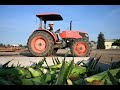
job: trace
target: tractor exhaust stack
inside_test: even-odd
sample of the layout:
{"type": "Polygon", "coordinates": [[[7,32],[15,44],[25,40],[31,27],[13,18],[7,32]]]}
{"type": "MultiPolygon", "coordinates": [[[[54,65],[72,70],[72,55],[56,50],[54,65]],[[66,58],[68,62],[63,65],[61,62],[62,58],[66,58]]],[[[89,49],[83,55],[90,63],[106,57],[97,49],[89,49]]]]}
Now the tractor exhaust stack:
{"type": "Polygon", "coordinates": [[[72,19],[70,22],[70,32],[72,29],[72,19]]]}

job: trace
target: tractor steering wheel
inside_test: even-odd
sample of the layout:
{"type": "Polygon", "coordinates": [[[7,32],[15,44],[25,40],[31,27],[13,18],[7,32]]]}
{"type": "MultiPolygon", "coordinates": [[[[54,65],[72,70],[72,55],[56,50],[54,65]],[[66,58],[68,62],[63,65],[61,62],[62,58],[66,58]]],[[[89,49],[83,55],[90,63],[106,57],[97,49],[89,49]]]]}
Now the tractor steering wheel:
{"type": "Polygon", "coordinates": [[[59,33],[60,31],[60,29],[59,29],[55,31],[55,33],[59,33]]]}

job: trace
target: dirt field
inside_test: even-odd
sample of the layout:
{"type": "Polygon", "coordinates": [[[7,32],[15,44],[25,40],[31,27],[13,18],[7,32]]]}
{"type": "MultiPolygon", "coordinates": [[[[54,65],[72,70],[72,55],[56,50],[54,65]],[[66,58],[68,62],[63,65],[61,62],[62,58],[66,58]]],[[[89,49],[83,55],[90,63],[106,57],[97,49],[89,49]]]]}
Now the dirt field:
{"type": "Polygon", "coordinates": [[[100,62],[109,63],[111,62],[111,58],[113,62],[115,62],[120,61],[120,50],[92,50],[92,53],[91,51],[90,57],[94,57],[97,53],[97,57],[101,57],[99,56],[102,55],[100,61],[100,62]]]}
{"type": "MultiPolygon", "coordinates": [[[[110,63],[111,61],[111,57],[114,63],[115,62],[120,61],[120,50],[92,50],[92,51],[89,57],[93,57],[97,54],[96,58],[97,57],[98,57],[102,54],[100,61],[101,62],[106,63],[110,63]]],[[[33,57],[33,55],[32,55],[28,52],[0,52],[0,57],[33,57]]],[[[59,49],[56,55],[56,56],[63,57],[64,57],[64,56],[67,51],[68,50],[63,49],[59,49]]],[[[68,57],[71,57],[72,56],[70,52],[68,55],[68,57]]]]}

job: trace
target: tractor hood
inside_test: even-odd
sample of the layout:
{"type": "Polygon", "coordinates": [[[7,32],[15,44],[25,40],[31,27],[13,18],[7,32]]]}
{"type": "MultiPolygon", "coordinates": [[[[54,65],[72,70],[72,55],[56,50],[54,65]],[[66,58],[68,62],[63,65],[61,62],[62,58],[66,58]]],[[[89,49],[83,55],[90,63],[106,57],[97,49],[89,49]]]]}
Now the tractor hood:
{"type": "Polygon", "coordinates": [[[35,15],[39,18],[42,18],[43,21],[54,21],[63,20],[63,18],[61,17],[62,16],[56,13],[41,13],[43,14],[39,14],[35,15]]]}

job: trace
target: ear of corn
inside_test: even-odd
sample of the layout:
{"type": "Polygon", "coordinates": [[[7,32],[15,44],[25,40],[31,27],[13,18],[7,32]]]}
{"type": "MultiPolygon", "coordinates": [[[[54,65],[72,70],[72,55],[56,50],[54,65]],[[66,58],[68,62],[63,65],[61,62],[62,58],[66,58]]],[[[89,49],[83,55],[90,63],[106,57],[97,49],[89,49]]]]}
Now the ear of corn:
{"type": "Polygon", "coordinates": [[[74,67],[71,72],[69,78],[72,80],[77,80],[80,76],[81,74],[85,74],[86,70],[86,67],[82,67],[81,66],[77,67],[74,67]]]}
{"type": "Polygon", "coordinates": [[[21,68],[21,69],[23,73],[21,76],[21,78],[31,78],[32,76],[28,69],[21,68]]]}
{"type": "Polygon", "coordinates": [[[57,65],[53,65],[49,66],[49,68],[54,69],[60,69],[62,65],[63,64],[55,64],[57,65]]]}
{"type": "Polygon", "coordinates": [[[28,69],[30,72],[32,76],[33,77],[37,77],[41,75],[41,73],[39,71],[35,70],[32,68],[28,68],[28,69]]]}
{"type": "MultiPolygon", "coordinates": [[[[107,74],[107,71],[105,71],[101,73],[85,78],[85,81],[87,81],[87,82],[92,82],[93,80],[101,80],[103,78],[103,76],[105,76],[105,79],[109,79],[108,75],[106,75],[107,74]],[[106,75],[106,76],[105,76],[106,75]]],[[[117,69],[111,69],[110,72],[114,76],[116,75],[120,69],[118,68],[117,69]]]]}
{"type": "Polygon", "coordinates": [[[69,79],[67,79],[67,85],[73,85],[73,82],[69,79]]]}
{"type": "Polygon", "coordinates": [[[22,85],[40,85],[42,83],[41,78],[42,77],[36,77],[34,78],[26,79],[22,79],[21,82],[22,85]]]}
{"type": "Polygon", "coordinates": [[[48,72],[48,70],[44,68],[39,68],[39,69],[42,73],[47,74],[48,72]]]}

